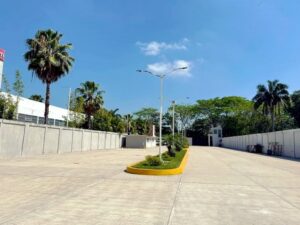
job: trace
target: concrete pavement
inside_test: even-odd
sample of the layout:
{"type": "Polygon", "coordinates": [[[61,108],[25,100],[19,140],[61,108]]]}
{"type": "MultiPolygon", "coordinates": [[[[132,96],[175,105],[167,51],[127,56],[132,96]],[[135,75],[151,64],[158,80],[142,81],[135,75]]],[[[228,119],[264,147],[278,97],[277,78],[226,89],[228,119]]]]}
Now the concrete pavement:
{"type": "Polygon", "coordinates": [[[197,147],[191,147],[189,159],[184,175],[174,176],[145,176],[128,174],[123,171],[128,163],[138,161],[148,154],[155,154],[158,149],[146,150],[105,150],[88,152],[5,160],[0,160],[0,224],[45,225],[67,224],[136,225],[181,225],[186,224],[219,225],[300,225],[300,162],[276,158],[219,148],[197,147]]]}

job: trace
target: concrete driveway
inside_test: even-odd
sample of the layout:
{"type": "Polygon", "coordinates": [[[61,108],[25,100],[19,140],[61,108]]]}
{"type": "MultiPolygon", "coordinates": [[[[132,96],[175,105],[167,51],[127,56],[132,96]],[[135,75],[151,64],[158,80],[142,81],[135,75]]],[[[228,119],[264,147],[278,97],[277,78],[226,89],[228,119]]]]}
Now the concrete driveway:
{"type": "Polygon", "coordinates": [[[161,177],[134,175],[123,172],[127,164],[142,159],[145,155],[157,152],[157,150],[112,150],[37,157],[24,159],[0,160],[0,224],[52,225],[56,224],[113,225],[165,225],[170,224],[177,225],[192,224],[211,225],[219,224],[230,225],[300,225],[300,162],[258,155],[218,148],[191,147],[189,159],[185,173],[179,176],[161,177]]]}

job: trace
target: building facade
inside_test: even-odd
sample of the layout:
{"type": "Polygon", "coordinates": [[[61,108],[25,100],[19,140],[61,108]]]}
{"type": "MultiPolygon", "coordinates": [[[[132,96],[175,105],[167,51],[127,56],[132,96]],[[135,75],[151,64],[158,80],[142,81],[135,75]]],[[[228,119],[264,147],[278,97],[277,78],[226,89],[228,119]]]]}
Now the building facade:
{"type": "MultiPolygon", "coordinates": [[[[17,113],[16,118],[19,121],[39,124],[43,124],[44,122],[44,118],[45,104],[41,102],[34,101],[23,97],[20,97],[17,109],[17,113]]],[[[65,126],[69,114],[69,110],[51,105],[49,107],[49,114],[48,125],[65,126]]],[[[16,102],[17,100],[17,96],[11,95],[10,95],[13,101],[16,102]]],[[[3,96],[8,97],[8,94],[4,92],[0,92],[3,96]]]]}

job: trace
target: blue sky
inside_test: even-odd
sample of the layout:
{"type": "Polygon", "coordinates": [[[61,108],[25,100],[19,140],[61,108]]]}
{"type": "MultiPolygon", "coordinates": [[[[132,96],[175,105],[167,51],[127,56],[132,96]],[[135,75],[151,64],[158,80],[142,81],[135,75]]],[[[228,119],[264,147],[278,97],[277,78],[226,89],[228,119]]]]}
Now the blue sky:
{"type": "Polygon", "coordinates": [[[121,113],[128,113],[136,111],[143,107],[159,107],[159,82],[158,78],[134,72],[139,68],[147,68],[157,72],[167,70],[174,66],[189,65],[189,70],[171,75],[165,80],[165,108],[173,98],[180,103],[192,103],[198,99],[236,95],[250,98],[254,96],[257,84],[264,83],[269,79],[277,79],[289,85],[291,92],[300,89],[300,1],[294,0],[212,0],[208,1],[196,0],[153,0],[149,1],[137,0],[112,0],[108,1],[86,0],[19,1],[18,0],[2,1],[0,18],[1,26],[0,47],[6,50],[4,72],[12,83],[16,69],[21,71],[25,84],[25,96],[38,93],[44,96],[45,86],[28,71],[23,55],[26,50],[25,40],[32,37],[38,29],[52,28],[64,34],[63,42],[71,42],[74,47],[70,53],[76,60],[71,73],[52,85],[51,104],[66,107],[69,86],[73,89],[86,80],[92,80],[100,84],[105,91],[105,107],[112,109],[119,108],[121,113]]]}

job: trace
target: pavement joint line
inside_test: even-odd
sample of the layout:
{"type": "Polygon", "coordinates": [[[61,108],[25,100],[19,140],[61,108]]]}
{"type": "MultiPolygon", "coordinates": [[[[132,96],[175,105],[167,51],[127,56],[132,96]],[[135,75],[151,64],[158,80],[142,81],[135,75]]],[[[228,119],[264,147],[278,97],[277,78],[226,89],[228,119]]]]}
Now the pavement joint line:
{"type": "MultiPolygon", "coordinates": [[[[300,210],[300,208],[295,205],[287,200],[283,198],[279,195],[269,189],[263,185],[259,183],[252,178],[248,176],[246,176],[241,172],[233,168],[228,164],[220,157],[220,162],[221,162],[231,169],[231,170],[235,171],[255,183],[259,186],[266,190],[266,191],[271,192],[271,193],[279,198],[296,209],[299,210],[300,210]]],[[[214,156],[213,156],[214,158],[216,157],[214,156]]],[[[285,171],[284,169],[283,171],[285,171]]]]}
{"type": "Polygon", "coordinates": [[[178,194],[179,193],[182,182],[181,179],[182,181],[182,176],[184,175],[181,175],[178,183],[174,198],[173,202],[172,207],[169,214],[167,225],[171,225],[172,219],[174,214],[175,206],[178,194]]]}
{"type": "MultiPolygon", "coordinates": [[[[233,208],[244,209],[256,210],[258,209],[256,205],[248,205],[244,204],[246,205],[230,204],[219,203],[203,202],[199,202],[198,200],[197,204],[202,205],[218,206],[222,205],[220,206],[228,206],[233,208]]],[[[291,209],[287,207],[277,206],[279,207],[272,207],[275,209],[291,209]]]]}

